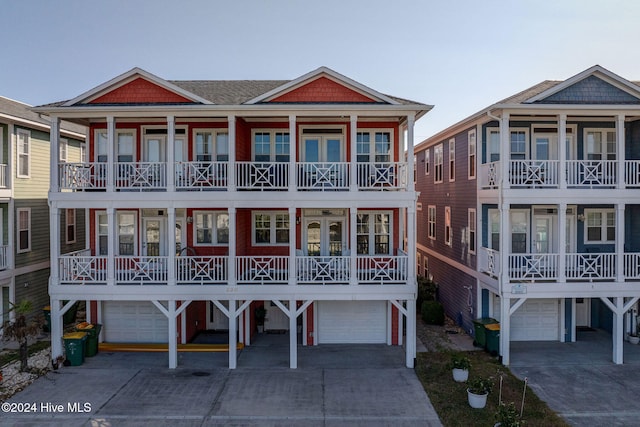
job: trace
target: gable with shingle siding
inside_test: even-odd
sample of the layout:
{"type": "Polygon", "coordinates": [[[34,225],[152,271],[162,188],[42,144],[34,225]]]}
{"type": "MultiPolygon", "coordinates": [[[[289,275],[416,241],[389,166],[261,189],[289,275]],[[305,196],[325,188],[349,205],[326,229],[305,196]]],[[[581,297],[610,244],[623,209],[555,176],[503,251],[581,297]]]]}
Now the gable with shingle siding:
{"type": "Polygon", "coordinates": [[[537,102],[543,104],[640,104],[640,99],[630,94],[595,76],[590,76],[544,99],[537,102]]]}

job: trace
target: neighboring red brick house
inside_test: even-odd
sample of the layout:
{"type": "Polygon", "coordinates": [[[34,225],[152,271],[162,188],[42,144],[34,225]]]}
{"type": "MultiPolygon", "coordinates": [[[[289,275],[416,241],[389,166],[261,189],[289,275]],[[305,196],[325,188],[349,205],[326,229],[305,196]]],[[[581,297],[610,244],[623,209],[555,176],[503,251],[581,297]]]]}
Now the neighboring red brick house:
{"type": "MultiPolygon", "coordinates": [[[[88,126],[89,156],[80,163],[58,163],[59,134],[51,132],[51,224],[60,224],[59,217],[67,208],[88,209],[86,250],[61,256],[56,226],[51,231],[52,356],[61,355],[61,316],[67,308],[61,301],[87,300],[91,321],[103,323],[104,342],[169,342],[169,367],[177,366],[176,344],[187,342],[202,329],[223,329],[246,345],[257,330],[254,309],[265,304],[267,311],[266,329],[290,330],[290,367],[296,368],[298,333],[304,346],[331,343],[383,343],[401,346],[406,329],[406,365],[412,368],[415,355],[415,256],[415,192],[412,178],[413,157],[413,123],[432,107],[382,94],[324,67],[290,81],[168,81],[136,68],[69,101],[42,106],[35,110],[51,115],[54,126],[62,119],[88,126]],[[410,154],[405,162],[405,144],[410,154]]],[[[236,345],[230,345],[229,368],[236,368],[236,345]]]]}

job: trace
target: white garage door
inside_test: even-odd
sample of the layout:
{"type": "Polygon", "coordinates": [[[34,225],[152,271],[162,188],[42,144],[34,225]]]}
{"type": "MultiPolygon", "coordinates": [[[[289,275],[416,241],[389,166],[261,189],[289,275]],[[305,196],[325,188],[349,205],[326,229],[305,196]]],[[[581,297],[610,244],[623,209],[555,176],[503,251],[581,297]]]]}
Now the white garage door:
{"type": "Polygon", "coordinates": [[[386,343],[387,319],[386,301],[319,301],[317,305],[318,313],[318,343],[322,344],[335,343],[386,343]]]}
{"type": "Polygon", "coordinates": [[[168,343],[168,324],[167,317],[161,312],[151,302],[129,301],[105,301],[103,304],[103,321],[104,341],[109,342],[132,343],[168,343]]]}
{"type": "Polygon", "coordinates": [[[511,317],[511,341],[555,341],[559,340],[559,305],[557,299],[528,299],[511,317]]]}

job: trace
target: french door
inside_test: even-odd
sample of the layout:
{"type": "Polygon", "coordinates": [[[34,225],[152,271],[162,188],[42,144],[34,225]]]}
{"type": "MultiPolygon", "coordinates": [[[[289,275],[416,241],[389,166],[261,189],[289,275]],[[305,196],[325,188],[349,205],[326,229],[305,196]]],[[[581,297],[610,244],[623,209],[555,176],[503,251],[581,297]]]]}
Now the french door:
{"type": "Polygon", "coordinates": [[[343,255],[343,249],[346,248],[345,235],[345,218],[309,218],[305,220],[305,242],[308,256],[339,256],[343,255]]]}

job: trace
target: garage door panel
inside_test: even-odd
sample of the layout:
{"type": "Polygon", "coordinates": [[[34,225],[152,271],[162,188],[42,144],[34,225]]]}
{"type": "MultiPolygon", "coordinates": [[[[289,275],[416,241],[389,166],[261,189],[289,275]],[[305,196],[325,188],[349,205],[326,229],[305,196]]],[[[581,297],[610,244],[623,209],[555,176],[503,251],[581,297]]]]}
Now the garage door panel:
{"type": "Polygon", "coordinates": [[[386,318],[387,310],[385,301],[319,301],[318,306],[318,340],[319,344],[338,343],[386,343],[387,322],[386,318]]]}
{"type": "MultiPolygon", "coordinates": [[[[510,341],[555,341],[559,340],[559,305],[557,299],[528,299],[510,318],[510,341]]],[[[494,299],[494,312],[498,321],[500,312],[500,298],[494,299]]]]}
{"type": "Polygon", "coordinates": [[[156,308],[151,302],[145,301],[107,301],[103,303],[103,323],[104,337],[106,342],[141,343],[164,343],[168,342],[168,321],[165,315],[156,308]]]}

